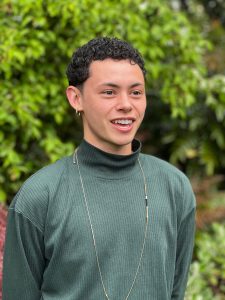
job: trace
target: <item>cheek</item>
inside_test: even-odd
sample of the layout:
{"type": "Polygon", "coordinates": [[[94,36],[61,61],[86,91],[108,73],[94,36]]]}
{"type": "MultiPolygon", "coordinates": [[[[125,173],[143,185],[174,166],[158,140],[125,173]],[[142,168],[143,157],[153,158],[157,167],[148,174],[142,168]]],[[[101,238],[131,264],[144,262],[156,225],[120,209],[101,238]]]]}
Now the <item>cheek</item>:
{"type": "Polygon", "coordinates": [[[84,109],[84,113],[90,118],[94,120],[96,120],[96,122],[101,122],[109,113],[111,109],[111,107],[106,103],[104,103],[100,101],[98,102],[94,101],[92,102],[90,101],[89,105],[85,105],[84,109]]]}
{"type": "Polygon", "coordinates": [[[136,108],[139,113],[139,114],[143,116],[145,114],[146,106],[146,102],[141,102],[143,103],[139,103],[136,107],[136,108]]]}

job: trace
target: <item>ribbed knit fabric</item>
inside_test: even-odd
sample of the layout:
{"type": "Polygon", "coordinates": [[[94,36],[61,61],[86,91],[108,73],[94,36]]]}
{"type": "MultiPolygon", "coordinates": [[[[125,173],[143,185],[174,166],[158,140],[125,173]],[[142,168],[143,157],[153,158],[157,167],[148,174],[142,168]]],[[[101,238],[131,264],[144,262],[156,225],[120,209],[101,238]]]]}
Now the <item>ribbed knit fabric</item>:
{"type": "MultiPolygon", "coordinates": [[[[190,183],[184,174],[169,164],[152,156],[140,154],[140,142],[133,142],[133,153],[127,156],[108,154],[83,141],[78,150],[79,163],[93,225],[103,278],[110,300],[124,300],[130,288],[136,271],[144,236],[145,222],[145,199],[143,178],[137,159],[139,155],[147,181],[149,201],[149,225],[144,255],[138,276],[128,300],[156,300],[183,299],[186,285],[188,271],[192,255],[194,232],[195,202],[190,183]]],[[[14,199],[9,209],[3,271],[3,300],[101,300],[105,299],[97,267],[95,253],[77,166],[70,156],[42,169],[29,178],[24,184],[14,199]]]]}

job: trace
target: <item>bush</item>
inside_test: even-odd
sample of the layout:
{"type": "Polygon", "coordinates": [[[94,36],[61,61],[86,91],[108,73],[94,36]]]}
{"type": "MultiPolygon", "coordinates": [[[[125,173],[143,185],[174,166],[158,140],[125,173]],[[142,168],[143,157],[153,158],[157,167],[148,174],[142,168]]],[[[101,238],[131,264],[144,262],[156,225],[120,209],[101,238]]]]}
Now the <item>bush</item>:
{"type": "MultiPolygon", "coordinates": [[[[74,121],[72,112],[65,98],[66,79],[65,68],[74,49],[96,36],[109,35],[128,40],[143,53],[148,71],[147,86],[148,95],[156,95],[155,102],[164,104],[162,111],[154,112],[157,117],[156,124],[161,126],[161,132],[155,135],[155,140],[149,142],[153,145],[161,144],[161,136],[167,136],[166,142],[170,142],[170,149],[177,149],[172,158],[174,163],[180,160],[187,160],[191,153],[198,157],[196,165],[203,164],[212,173],[217,166],[225,166],[224,158],[224,125],[223,114],[225,105],[222,90],[224,76],[207,79],[203,56],[209,45],[198,28],[190,22],[183,12],[173,11],[168,1],[148,0],[144,2],[140,0],[100,1],[91,0],[85,1],[61,1],[43,0],[29,1],[1,0],[0,5],[0,126],[0,200],[9,202],[24,180],[32,173],[44,165],[72,152],[74,147],[82,137],[80,126],[74,121]],[[198,137],[200,133],[206,129],[206,123],[210,127],[201,141],[198,137]],[[177,139],[177,132],[170,134],[172,130],[177,130],[177,126],[181,130],[178,135],[187,140],[177,139]],[[214,123],[208,122],[206,116],[212,112],[214,123]],[[205,102],[207,106],[207,114],[202,114],[205,102]],[[170,124],[172,116],[177,122],[170,124]],[[163,109],[169,105],[169,112],[163,109]],[[206,145],[206,141],[211,141],[210,146],[206,145]],[[203,100],[199,103],[199,93],[203,100]],[[191,127],[190,135],[186,134],[191,127]],[[193,121],[189,122],[193,115],[193,121]]],[[[147,112],[144,126],[148,132],[154,131],[151,124],[153,117],[147,112]]]]}
{"type": "Polygon", "coordinates": [[[185,300],[220,300],[225,299],[225,250],[225,224],[214,223],[207,232],[201,231],[197,233],[195,248],[195,260],[191,266],[190,273],[186,295],[185,300]]]}

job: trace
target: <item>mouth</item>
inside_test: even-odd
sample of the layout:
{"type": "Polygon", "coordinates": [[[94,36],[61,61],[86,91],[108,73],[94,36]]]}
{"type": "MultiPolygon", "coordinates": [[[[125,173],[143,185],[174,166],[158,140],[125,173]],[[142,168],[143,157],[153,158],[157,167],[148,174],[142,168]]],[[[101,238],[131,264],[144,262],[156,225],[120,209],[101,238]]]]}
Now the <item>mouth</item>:
{"type": "Polygon", "coordinates": [[[127,133],[131,131],[133,127],[133,122],[134,124],[135,120],[134,118],[123,118],[119,119],[120,118],[116,119],[115,119],[110,122],[112,123],[114,128],[118,131],[122,133],[127,133]]]}
{"type": "Polygon", "coordinates": [[[132,124],[135,120],[132,118],[126,119],[128,118],[124,119],[122,118],[120,119],[115,119],[111,121],[112,123],[117,125],[124,126],[132,125],[132,124]]]}

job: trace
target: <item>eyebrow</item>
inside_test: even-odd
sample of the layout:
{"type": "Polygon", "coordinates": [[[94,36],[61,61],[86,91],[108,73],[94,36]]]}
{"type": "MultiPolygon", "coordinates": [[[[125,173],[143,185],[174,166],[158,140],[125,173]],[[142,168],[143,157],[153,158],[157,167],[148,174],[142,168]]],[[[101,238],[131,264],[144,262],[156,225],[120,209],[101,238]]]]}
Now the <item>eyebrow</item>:
{"type": "MultiPolygon", "coordinates": [[[[120,86],[114,83],[110,82],[108,82],[100,84],[100,86],[108,86],[116,88],[120,88],[120,86]]],[[[134,83],[128,88],[133,88],[139,86],[143,86],[143,83],[137,82],[135,83],[134,83]]]]}

